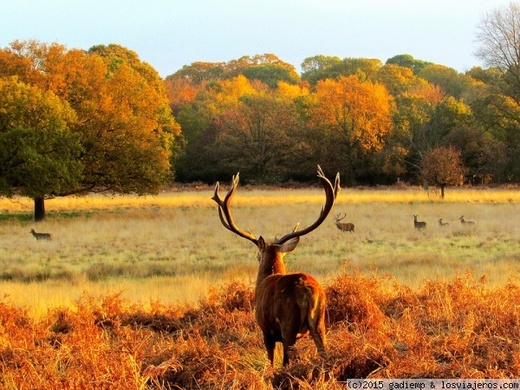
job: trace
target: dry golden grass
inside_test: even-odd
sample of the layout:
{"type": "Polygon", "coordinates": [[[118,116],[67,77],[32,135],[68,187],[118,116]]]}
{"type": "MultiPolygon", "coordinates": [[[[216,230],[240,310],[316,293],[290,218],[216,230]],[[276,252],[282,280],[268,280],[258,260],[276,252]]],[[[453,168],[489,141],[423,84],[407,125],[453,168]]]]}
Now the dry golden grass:
{"type": "Polygon", "coordinates": [[[253,293],[251,288],[241,283],[232,283],[214,292],[200,302],[197,308],[184,305],[164,305],[156,303],[149,308],[130,304],[117,295],[95,298],[86,295],[71,306],[50,312],[42,319],[35,321],[19,308],[0,302],[0,373],[0,385],[6,389],[39,388],[164,389],[245,389],[293,388],[306,389],[340,389],[347,378],[511,378],[520,376],[520,310],[518,305],[520,289],[512,285],[490,290],[485,283],[467,276],[447,282],[431,282],[416,292],[390,279],[355,273],[339,274],[325,290],[329,299],[328,318],[328,358],[322,362],[308,337],[297,341],[297,359],[286,368],[269,368],[253,313],[253,293]]]}
{"type": "MultiPolygon", "coordinates": [[[[47,207],[50,211],[60,212],[84,210],[93,211],[98,211],[120,209],[148,209],[158,207],[203,207],[214,206],[211,198],[214,187],[202,186],[195,189],[176,188],[153,196],[146,196],[118,195],[110,196],[99,194],[93,194],[88,196],[57,198],[47,201],[47,207]]],[[[520,190],[513,188],[479,188],[471,189],[447,188],[446,193],[446,198],[442,201],[437,194],[429,194],[420,187],[406,187],[401,189],[393,187],[382,187],[378,189],[343,189],[337,200],[337,204],[350,204],[382,202],[387,203],[425,203],[441,201],[445,203],[458,203],[462,202],[479,203],[520,203],[520,190]]],[[[254,205],[258,206],[269,205],[273,206],[291,203],[320,204],[323,200],[323,191],[317,187],[313,189],[269,188],[258,189],[254,187],[241,186],[235,200],[235,205],[254,205]]],[[[0,209],[4,212],[31,212],[34,204],[30,198],[16,197],[12,199],[0,198],[0,209]]],[[[225,188],[228,183],[223,183],[225,188]]]]}
{"type": "MultiPolygon", "coordinates": [[[[296,344],[301,358],[285,369],[270,370],[252,312],[252,291],[257,265],[252,244],[233,235],[221,226],[209,189],[197,191],[165,193],[158,197],[94,197],[58,199],[46,202],[50,217],[35,230],[53,232],[53,242],[38,242],[28,233],[33,224],[21,218],[4,218],[0,224],[0,387],[8,389],[37,388],[163,389],[176,388],[286,388],[317,389],[342,388],[341,381],[349,377],[516,377],[520,374],[518,341],[520,320],[519,299],[520,251],[519,198],[517,190],[449,191],[446,200],[432,199],[420,190],[387,191],[343,190],[332,213],[346,212],[345,222],[355,222],[356,233],[340,232],[332,219],[303,239],[298,248],[286,258],[289,270],[303,270],[317,276],[327,288],[329,357],[322,365],[311,340],[303,339],[296,344]],[[424,232],[413,228],[413,213],[429,224],[424,232]],[[460,214],[477,222],[472,229],[460,225],[460,214]],[[437,225],[439,217],[451,223],[443,229],[437,225]]],[[[298,221],[303,226],[314,220],[324,197],[321,190],[257,190],[238,188],[234,210],[238,224],[268,238],[290,231],[298,221]]],[[[20,199],[0,202],[5,214],[31,213],[32,203],[20,199]]]]}
{"type": "MultiPolygon", "coordinates": [[[[228,232],[221,225],[211,199],[211,189],[197,191],[165,193],[158,197],[116,197],[94,196],[82,198],[67,198],[48,201],[49,219],[36,227],[36,231],[51,231],[54,236],[53,242],[38,242],[28,233],[33,224],[10,218],[0,223],[0,287],[11,296],[13,302],[29,308],[31,314],[44,314],[47,308],[65,305],[75,300],[85,291],[95,295],[121,293],[133,302],[159,300],[165,303],[184,302],[193,303],[205,295],[210,286],[238,278],[252,284],[257,272],[253,246],[228,232]],[[67,217],[55,211],[64,213],[74,211],[75,215],[67,217]]],[[[519,203],[508,201],[519,196],[517,191],[481,190],[481,201],[452,202],[448,191],[448,200],[429,200],[423,190],[393,191],[386,190],[374,191],[343,189],[332,213],[346,212],[346,221],[356,224],[356,233],[343,233],[336,229],[331,217],[319,229],[303,239],[296,251],[288,256],[289,269],[310,271],[325,282],[338,273],[339,264],[345,261],[365,272],[375,269],[382,275],[389,273],[400,282],[415,288],[420,287],[426,280],[451,278],[468,269],[478,276],[488,275],[490,286],[501,285],[519,276],[519,244],[520,228],[515,218],[519,213],[519,203]],[[424,233],[413,229],[413,213],[429,223],[424,233]],[[464,229],[458,220],[461,214],[478,222],[474,229],[464,229]],[[441,229],[436,222],[440,217],[449,222],[449,226],[441,229]],[[383,194],[387,201],[367,201],[383,194]],[[402,202],[405,191],[408,201],[402,202]]],[[[298,222],[304,225],[314,220],[323,201],[322,190],[254,190],[239,187],[235,200],[235,213],[240,225],[268,238],[287,232],[298,222]]],[[[460,198],[476,198],[474,191],[457,190],[460,198]]],[[[27,202],[23,210],[9,210],[10,214],[23,211],[30,215],[32,204],[27,202]]],[[[11,204],[21,206],[22,198],[11,204]]]]}

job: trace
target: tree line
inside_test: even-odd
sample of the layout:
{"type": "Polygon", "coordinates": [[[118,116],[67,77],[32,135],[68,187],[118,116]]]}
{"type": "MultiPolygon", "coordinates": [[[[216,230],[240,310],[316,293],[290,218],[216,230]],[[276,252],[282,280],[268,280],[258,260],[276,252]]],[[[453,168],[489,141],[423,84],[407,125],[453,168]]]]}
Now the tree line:
{"type": "Polygon", "coordinates": [[[478,56],[488,67],[475,67],[463,73],[442,65],[420,60],[406,54],[393,56],[384,63],[377,59],[338,57],[319,55],[303,60],[301,75],[290,65],[272,54],[248,56],[222,63],[195,62],[166,77],[165,82],[172,110],[182,129],[184,148],[176,162],[177,179],[181,181],[202,181],[210,183],[227,177],[239,170],[244,173],[243,178],[252,182],[276,183],[289,180],[311,180],[314,166],[319,163],[328,171],[341,171],[349,185],[394,183],[398,180],[443,186],[462,183],[507,183],[520,181],[520,46],[520,7],[513,2],[507,7],[495,9],[483,18],[477,30],[478,56]]]}
{"type": "Polygon", "coordinates": [[[319,163],[328,172],[340,171],[347,184],[390,184],[399,180],[444,186],[463,183],[520,182],[520,48],[515,46],[520,40],[520,6],[512,4],[486,14],[477,29],[478,54],[487,67],[475,67],[463,73],[442,65],[421,60],[405,53],[386,60],[317,55],[303,60],[301,74],[290,64],[271,54],[248,56],[222,63],[197,62],[185,66],[163,80],[152,66],[141,61],[135,52],[116,44],[95,46],[88,50],[70,49],[57,43],[47,44],[36,41],[15,42],[0,51],[0,196],[19,194],[34,198],[36,220],[45,216],[44,200],[49,198],[89,192],[154,193],[173,180],[185,182],[225,180],[238,171],[251,183],[273,183],[314,180],[314,167],[319,163]]]}
{"type": "Polygon", "coordinates": [[[425,176],[420,169],[424,156],[438,148],[457,150],[463,168],[465,181],[477,183],[519,181],[519,169],[518,105],[495,84],[504,77],[494,68],[484,69],[476,67],[463,74],[445,66],[415,59],[409,55],[398,55],[383,63],[376,59],[317,56],[304,60],[300,78],[291,65],[282,62],[274,54],[243,58],[226,63],[194,63],[167,77],[165,81],[173,111],[181,127],[186,145],[176,165],[178,179],[184,181],[200,180],[210,183],[225,177],[238,170],[244,173],[243,177],[253,182],[274,182],[312,179],[313,168],[318,162],[329,171],[341,171],[349,185],[394,183],[398,180],[421,182],[425,176]]]}

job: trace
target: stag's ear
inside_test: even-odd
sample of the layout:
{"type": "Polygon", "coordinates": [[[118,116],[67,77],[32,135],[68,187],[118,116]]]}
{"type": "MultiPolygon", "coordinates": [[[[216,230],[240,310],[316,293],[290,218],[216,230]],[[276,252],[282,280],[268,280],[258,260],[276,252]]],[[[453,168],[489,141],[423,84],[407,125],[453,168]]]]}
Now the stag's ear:
{"type": "Polygon", "coordinates": [[[300,239],[299,237],[294,237],[286,242],[280,245],[279,244],[278,250],[279,252],[286,253],[290,252],[294,250],[298,244],[300,239]]]}
{"type": "Polygon", "coordinates": [[[265,241],[261,235],[258,239],[257,246],[260,252],[263,252],[265,249],[267,245],[265,241]]]}

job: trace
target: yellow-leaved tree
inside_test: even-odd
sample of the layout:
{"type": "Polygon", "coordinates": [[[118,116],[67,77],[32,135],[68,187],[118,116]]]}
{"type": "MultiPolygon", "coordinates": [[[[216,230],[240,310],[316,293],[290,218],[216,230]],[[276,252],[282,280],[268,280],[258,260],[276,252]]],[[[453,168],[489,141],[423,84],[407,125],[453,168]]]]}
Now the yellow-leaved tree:
{"type": "Polygon", "coordinates": [[[320,150],[325,164],[329,166],[331,170],[338,169],[345,173],[346,177],[353,185],[356,173],[355,169],[356,163],[363,159],[364,153],[382,150],[385,144],[385,137],[392,131],[393,125],[392,120],[393,100],[384,85],[367,81],[362,81],[355,75],[346,77],[343,76],[336,80],[332,79],[326,79],[317,83],[313,98],[313,103],[310,109],[310,124],[317,132],[316,142],[322,145],[316,149],[320,150]]]}
{"type": "MultiPolygon", "coordinates": [[[[170,160],[174,139],[180,132],[180,127],[173,118],[164,84],[156,71],[138,58],[137,54],[119,45],[98,46],[86,51],[67,48],[56,43],[49,45],[35,41],[20,42],[16,41],[8,48],[0,50],[0,78],[15,76],[22,82],[59,98],[71,108],[77,120],[70,129],[80,141],[81,153],[76,158],[83,168],[75,185],[64,186],[42,194],[41,201],[35,209],[35,219],[44,219],[44,198],[90,192],[105,192],[148,194],[157,192],[172,176],[170,160]]],[[[0,157],[9,160],[9,154],[0,157]]]]}

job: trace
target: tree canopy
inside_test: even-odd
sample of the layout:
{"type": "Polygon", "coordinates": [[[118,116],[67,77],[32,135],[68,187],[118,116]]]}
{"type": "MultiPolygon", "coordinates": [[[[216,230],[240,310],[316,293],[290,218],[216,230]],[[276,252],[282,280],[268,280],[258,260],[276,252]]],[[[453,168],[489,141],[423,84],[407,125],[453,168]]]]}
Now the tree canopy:
{"type": "Polygon", "coordinates": [[[421,174],[425,183],[439,186],[441,190],[441,197],[445,198],[445,188],[449,185],[461,185],[463,182],[463,178],[465,173],[465,169],[462,163],[460,152],[452,147],[439,146],[439,147],[428,151],[423,157],[421,161],[421,174]]]}
{"type": "Polygon", "coordinates": [[[518,147],[518,137],[514,136],[517,127],[518,109],[513,98],[497,89],[494,83],[504,83],[504,75],[492,69],[474,68],[463,74],[443,65],[417,59],[407,54],[393,56],[386,63],[373,59],[318,55],[305,59],[302,64],[302,75],[287,77],[290,68],[271,55],[269,65],[280,66],[277,71],[269,72],[269,77],[263,77],[258,62],[250,59],[263,57],[244,57],[224,63],[195,63],[167,77],[165,82],[170,98],[170,103],[182,128],[186,146],[176,166],[179,180],[187,181],[200,180],[210,182],[223,179],[237,169],[251,172],[251,181],[302,180],[309,178],[303,171],[316,162],[344,172],[350,183],[394,183],[397,179],[421,183],[421,161],[426,153],[438,147],[457,147],[467,171],[465,181],[470,182],[520,180],[514,167],[517,159],[513,151],[518,147]],[[277,163],[259,170],[254,158],[266,153],[245,147],[245,119],[252,115],[252,103],[259,109],[261,100],[264,111],[256,110],[256,124],[265,123],[283,106],[284,114],[274,135],[257,142],[271,151],[279,150],[277,163]],[[271,142],[285,132],[288,142],[271,142]]]}
{"type": "MultiPolygon", "coordinates": [[[[48,99],[53,96],[53,105],[67,107],[75,121],[71,128],[70,140],[62,139],[64,145],[74,141],[79,145],[70,145],[70,149],[77,150],[75,172],[80,169],[74,180],[67,180],[67,185],[62,184],[48,188],[37,182],[43,177],[34,170],[32,185],[41,189],[38,197],[42,200],[47,197],[68,195],[91,191],[100,192],[106,191],[143,194],[157,192],[173,177],[170,160],[174,138],[180,133],[180,128],[173,118],[163,81],[151,66],[140,61],[137,54],[119,45],[97,46],[87,52],[75,49],[70,50],[59,44],[49,45],[35,41],[17,42],[0,51],[0,80],[14,77],[35,91],[39,90],[48,99]]],[[[19,131],[32,132],[35,138],[40,129],[24,125],[25,114],[15,118],[11,126],[19,131]]],[[[41,138],[42,148],[54,148],[50,138],[41,138]]],[[[55,120],[55,132],[64,131],[55,120]]],[[[20,188],[12,186],[10,193],[20,188]]],[[[9,115],[13,116],[13,109],[9,108],[9,115]]],[[[24,192],[28,197],[37,195],[24,192]]],[[[8,154],[0,158],[11,159],[8,154]]],[[[4,126],[0,132],[8,130],[4,126]]]]}
{"type": "Polygon", "coordinates": [[[73,131],[77,123],[75,114],[68,104],[49,91],[43,91],[37,87],[28,85],[13,77],[0,80],[0,194],[11,197],[15,191],[39,201],[46,196],[51,196],[74,189],[81,179],[83,165],[79,158],[82,151],[79,134],[73,131]]]}

